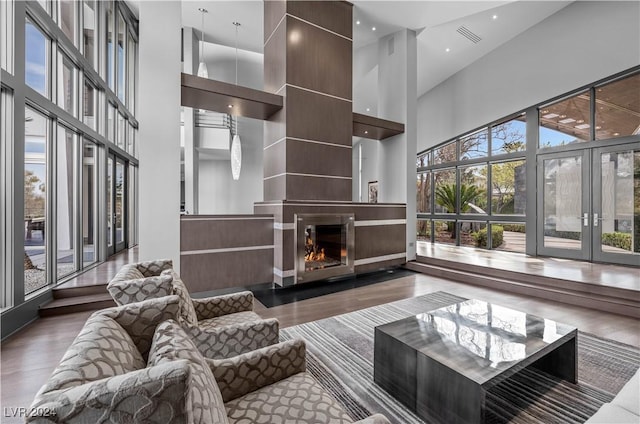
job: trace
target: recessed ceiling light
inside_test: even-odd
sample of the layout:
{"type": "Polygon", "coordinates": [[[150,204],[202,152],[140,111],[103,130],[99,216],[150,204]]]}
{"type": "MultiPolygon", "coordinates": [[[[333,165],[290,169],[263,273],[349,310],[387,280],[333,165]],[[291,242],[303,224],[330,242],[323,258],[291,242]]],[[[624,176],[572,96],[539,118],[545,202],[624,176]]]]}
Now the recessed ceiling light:
{"type": "Polygon", "coordinates": [[[561,120],[562,119],[566,118],[566,115],[562,114],[564,115],[560,115],[561,120]]]}
{"type": "Polygon", "coordinates": [[[376,31],[376,27],[372,27],[372,31],[376,31]]]}
{"type": "Polygon", "coordinates": [[[365,129],[364,134],[368,134],[368,131],[366,130],[365,129]]]}
{"type": "Polygon", "coordinates": [[[369,112],[370,110],[370,108],[366,108],[366,111],[369,112]]]}
{"type": "Polygon", "coordinates": [[[358,19],[356,22],[356,25],[360,25],[360,21],[358,19]]]}
{"type": "Polygon", "coordinates": [[[232,108],[234,106],[230,104],[229,103],[228,108],[232,108]]]}
{"type": "Polygon", "coordinates": [[[450,52],[450,48],[446,48],[445,51],[446,52],[450,52]]]}
{"type": "Polygon", "coordinates": [[[494,20],[495,20],[499,17],[497,15],[493,15],[492,18],[494,20]]]}
{"type": "Polygon", "coordinates": [[[613,133],[614,136],[618,136],[621,135],[617,132],[613,133]]]}
{"type": "Polygon", "coordinates": [[[594,127],[597,129],[595,130],[599,130],[603,127],[599,126],[594,127]]]}
{"type": "Polygon", "coordinates": [[[579,124],[583,123],[585,121],[582,119],[575,121],[579,124]]]}

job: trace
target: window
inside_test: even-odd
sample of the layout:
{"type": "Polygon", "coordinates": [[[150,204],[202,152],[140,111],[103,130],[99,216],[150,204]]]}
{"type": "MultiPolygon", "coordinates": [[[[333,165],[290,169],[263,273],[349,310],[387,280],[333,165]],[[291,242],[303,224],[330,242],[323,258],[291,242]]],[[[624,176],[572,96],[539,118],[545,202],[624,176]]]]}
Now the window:
{"type": "Polygon", "coordinates": [[[135,77],[136,45],[135,41],[131,35],[129,35],[128,40],[127,54],[128,54],[127,66],[128,72],[127,81],[128,89],[127,100],[127,104],[128,108],[131,113],[135,114],[135,77]]]}
{"type": "Polygon", "coordinates": [[[14,212],[7,208],[12,208],[12,204],[9,196],[10,187],[9,183],[13,178],[7,174],[11,168],[11,163],[8,161],[11,156],[11,149],[13,145],[13,127],[14,123],[13,104],[13,96],[8,90],[2,89],[0,92],[0,309],[11,306],[12,300],[12,280],[8,268],[12,267],[11,258],[7,253],[13,251],[11,226],[8,219],[14,212]]]}
{"type": "Polygon", "coordinates": [[[433,172],[434,177],[435,195],[435,203],[434,207],[435,213],[455,213],[457,208],[456,189],[456,173],[455,169],[446,169],[444,170],[440,170],[433,172]]]}
{"type": "Polygon", "coordinates": [[[431,213],[431,173],[429,172],[417,173],[417,209],[418,213],[431,213]]]}
{"type": "Polygon", "coordinates": [[[115,91],[115,76],[114,71],[115,67],[114,52],[114,27],[115,23],[114,18],[114,6],[112,1],[109,0],[104,3],[106,11],[107,19],[106,35],[107,49],[106,72],[106,81],[109,88],[113,91],[115,91]]]}
{"type": "Polygon", "coordinates": [[[57,267],[56,274],[58,278],[63,277],[77,270],[76,262],[75,223],[75,215],[74,208],[76,196],[75,179],[75,167],[76,134],[59,124],[56,143],[56,243],[57,247],[56,256],[57,267]]]}
{"type": "Polygon", "coordinates": [[[76,0],[57,0],[58,8],[58,25],[72,43],[77,44],[75,26],[78,20],[76,17],[76,0]]]}
{"type": "Polygon", "coordinates": [[[13,41],[14,25],[14,2],[10,1],[0,1],[0,67],[13,75],[13,69],[14,47],[13,41]]]}
{"type": "Polygon", "coordinates": [[[523,114],[516,118],[496,125],[491,126],[491,155],[498,155],[524,151],[526,150],[526,128],[525,115],[523,114]]]}
{"type": "Polygon", "coordinates": [[[97,5],[95,0],[84,0],[82,5],[83,15],[83,55],[93,66],[97,70],[96,27],[97,29],[97,5]]]}
{"type": "Polygon", "coordinates": [[[25,80],[26,84],[44,96],[49,97],[49,61],[50,41],[38,27],[27,18],[25,26],[25,80]]]}
{"type": "Polygon", "coordinates": [[[83,148],[82,167],[82,233],[83,243],[82,266],[85,267],[94,263],[97,261],[97,250],[98,218],[97,161],[97,146],[91,141],[85,140],[83,148]]]}
{"type": "Polygon", "coordinates": [[[116,108],[110,103],[108,103],[107,129],[107,139],[112,142],[116,144],[115,131],[115,123],[116,108]]]}
{"type": "Polygon", "coordinates": [[[553,147],[592,140],[591,139],[590,104],[590,95],[588,91],[553,104],[542,107],[539,111],[539,147],[544,148],[553,147]]]}
{"type": "Polygon", "coordinates": [[[640,134],[640,74],[636,74],[631,76],[596,88],[595,93],[595,103],[596,139],[600,140],[640,134]]]}
{"type": "Polygon", "coordinates": [[[455,162],[457,160],[456,145],[455,141],[445,145],[441,147],[434,149],[433,154],[433,164],[439,164],[451,162],[455,162]]]}
{"type": "Polygon", "coordinates": [[[124,150],[127,146],[126,145],[126,135],[127,121],[124,116],[119,113],[118,112],[117,129],[117,146],[124,150]]]}
{"type": "Polygon", "coordinates": [[[57,86],[58,98],[58,105],[73,116],[76,116],[76,91],[77,71],[74,65],[66,55],[59,53],[58,58],[58,82],[57,86]]]}
{"type": "Polygon", "coordinates": [[[24,241],[25,250],[24,259],[24,272],[25,294],[29,294],[47,285],[47,249],[45,240],[49,224],[46,213],[47,197],[47,150],[49,142],[49,119],[30,108],[26,106],[25,113],[25,142],[24,175],[24,220],[25,224],[24,241]]]}
{"type": "Polygon", "coordinates": [[[467,214],[487,214],[487,183],[488,179],[487,168],[487,164],[483,165],[460,168],[460,187],[458,191],[460,198],[460,213],[467,214]]]}
{"type": "Polygon", "coordinates": [[[118,13],[118,30],[117,53],[117,95],[121,102],[125,104],[126,82],[125,84],[126,70],[126,35],[127,31],[125,21],[121,13],[118,13]]]}
{"type": "Polygon", "coordinates": [[[491,208],[493,214],[507,214],[524,215],[526,211],[526,168],[524,159],[506,162],[491,164],[491,208]]]}
{"type": "Polygon", "coordinates": [[[133,156],[135,156],[135,128],[130,124],[126,127],[128,128],[127,147],[127,152],[133,156]]]}
{"type": "Polygon", "coordinates": [[[460,160],[466,160],[485,157],[488,155],[488,133],[487,129],[483,129],[472,134],[464,136],[459,139],[460,153],[460,160]]]}
{"type": "Polygon", "coordinates": [[[96,112],[97,104],[97,96],[96,89],[92,83],[85,78],[84,82],[83,105],[83,122],[90,127],[95,130],[97,129],[97,124],[96,120],[97,116],[96,112]]]}

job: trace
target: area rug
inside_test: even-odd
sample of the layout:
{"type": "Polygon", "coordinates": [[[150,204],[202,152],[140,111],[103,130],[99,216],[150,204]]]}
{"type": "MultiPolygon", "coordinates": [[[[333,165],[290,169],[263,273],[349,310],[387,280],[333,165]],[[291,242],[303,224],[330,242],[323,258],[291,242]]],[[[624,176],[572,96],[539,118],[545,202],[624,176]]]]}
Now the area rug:
{"type": "MultiPolygon", "coordinates": [[[[281,339],[303,338],[307,344],[307,367],[309,372],[339,401],[354,420],[362,419],[373,413],[382,413],[395,423],[401,424],[420,423],[424,422],[373,382],[374,327],[383,324],[459,302],[467,299],[443,292],[436,292],[430,294],[374,307],[281,330],[281,339]]],[[[599,409],[602,404],[611,401],[614,396],[633,375],[640,366],[640,351],[634,347],[585,333],[578,332],[578,384],[573,384],[556,378],[535,369],[522,371],[509,380],[500,384],[490,391],[487,397],[486,420],[491,423],[582,423],[599,409]]]]}

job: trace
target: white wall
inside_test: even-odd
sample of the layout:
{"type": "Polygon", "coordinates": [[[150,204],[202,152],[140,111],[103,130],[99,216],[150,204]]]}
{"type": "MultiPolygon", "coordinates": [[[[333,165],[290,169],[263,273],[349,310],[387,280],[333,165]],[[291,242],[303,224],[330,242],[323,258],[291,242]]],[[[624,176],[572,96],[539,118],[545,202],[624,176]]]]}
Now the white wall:
{"type": "Polygon", "coordinates": [[[139,4],[140,25],[139,30],[139,89],[138,112],[139,128],[139,223],[139,260],[171,258],[179,272],[180,224],[179,218],[180,202],[180,136],[181,6],[180,1],[144,1],[139,4]]]}
{"type": "Polygon", "coordinates": [[[263,199],[263,144],[262,137],[263,125],[262,121],[255,120],[248,118],[241,118],[239,124],[240,137],[242,142],[242,166],[239,180],[235,182],[232,178],[229,160],[200,160],[199,173],[199,200],[200,214],[253,214],[253,203],[263,199]]]}
{"type": "Polygon", "coordinates": [[[422,150],[490,122],[640,64],[640,1],[579,1],[571,4],[467,67],[420,97],[418,101],[418,151],[422,150]]]}
{"type": "MultiPolygon", "coordinates": [[[[263,201],[263,121],[240,117],[238,127],[242,145],[242,166],[239,181],[233,181],[231,173],[230,160],[211,160],[202,155],[199,164],[199,214],[252,214],[254,202],[263,201]]],[[[204,56],[206,60],[210,78],[235,84],[236,73],[235,48],[206,43],[204,56]]],[[[238,54],[238,85],[259,89],[263,88],[263,55],[239,49],[238,54]]],[[[198,140],[198,146],[202,141],[198,140]]]]}
{"type": "Polygon", "coordinates": [[[368,202],[368,183],[372,181],[379,181],[378,164],[378,154],[380,141],[361,138],[354,138],[353,153],[353,173],[352,198],[354,202],[368,202]],[[361,176],[359,179],[359,159],[358,155],[360,146],[362,146],[362,171],[361,176]],[[359,190],[361,190],[362,198],[359,198],[359,190]]]}

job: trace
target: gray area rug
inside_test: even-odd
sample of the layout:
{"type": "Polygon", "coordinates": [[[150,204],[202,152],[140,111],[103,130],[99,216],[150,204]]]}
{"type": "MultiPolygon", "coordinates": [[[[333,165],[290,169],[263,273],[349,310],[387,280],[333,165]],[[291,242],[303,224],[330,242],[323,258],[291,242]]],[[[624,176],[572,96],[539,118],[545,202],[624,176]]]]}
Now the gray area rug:
{"type": "MultiPolygon", "coordinates": [[[[375,326],[390,322],[466,300],[444,292],[435,292],[430,294],[374,307],[281,330],[281,339],[302,338],[307,342],[307,369],[343,406],[354,420],[364,418],[373,413],[382,413],[395,423],[404,424],[424,422],[373,382],[373,338],[375,326]]],[[[582,423],[597,411],[602,404],[610,401],[640,366],[640,349],[585,333],[578,332],[578,345],[579,383],[574,384],[561,380],[537,370],[524,370],[511,379],[495,387],[487,396],[487,423],[582,423]]]]}

